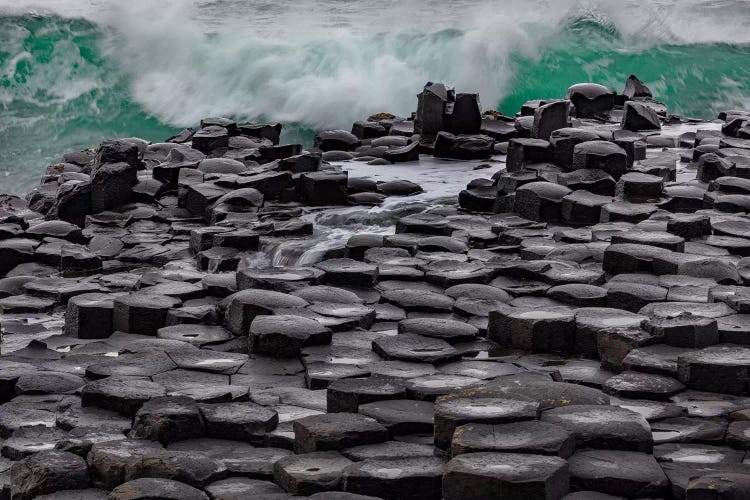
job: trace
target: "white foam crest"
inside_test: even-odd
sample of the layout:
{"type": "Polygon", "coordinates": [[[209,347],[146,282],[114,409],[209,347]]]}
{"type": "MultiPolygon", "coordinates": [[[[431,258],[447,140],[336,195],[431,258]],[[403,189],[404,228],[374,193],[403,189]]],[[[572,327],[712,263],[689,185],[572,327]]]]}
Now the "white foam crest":
{"type": "Polygon", "coordinates": [[[531,51],[543,37],[523,28],[525,20],[538,22],[538,14],[526,9],[517,11],[522,17],[475,20],[472,30],[423,33],[413,31],[363,32],[356,26],[336,28],[289,31],[289,27],[271,41],[248,29],[218,30],[206,35],[188,9],[166,8],[154,22],[143,22],[144,12],[131,7],[109,24],[116,29],[109,40],[107,54],[114,55],[131,77],[134,97],[162,121],[188,127],[207,115],[230,115],[246,118],[266,117],[287,122],[299,122],[312,127],[347,127],[353,121],[374,112],[389,111],[404,115],[412,111],[415,101],[414,94],[428,80],[444,80],[456,84],[459,90],[478,91],[487,105],[494,107],[503,95],[512,74],[510,55],[518,51],[531,51]]]}
{"type": "MultiPolygon", "coordinates": [[[[750,43],[750,32],[745,27],[750,14],[748,2],[733,0],[656,0],[646,3],[636,0],[459,0],[452,2],[436,0],[383,0],[379,2],[322,0],[163,0],[16,0],[12,6],[0,6],[0,12],[22,12],[34,9],[66,16],[88,18],[105,29],[104,53],[129,77],[133,98],[162,122],[189,127],[208,115],[226,115],[244,119],[262,118],[300,123],[313,128],[343,128],[373,112],[388,111],[407,116],[415,107],[414,95],[427,80],[453,82],[459,91],[478,91],[486,108],[495,107],[509,91],[518,54],[531,59],[572,20],[584,17],[615,29],[623,36],[624,50],[639,50],[657,43],[750,43]]],[[[59,99],[71,99],[102,84],[94,79],[78,78],[59,99]]]]}
{"type": "Polygon", "coordinates": [[[669,43],[682,44],[711,44],[715,43],[750,44],[750,33],[747,29],[747,23],[750,18],[750,3],[740,0],[655,0],[646,5],[635,6],[643,2],[609,2],[597,0],[594,8],[605,14],[625,37],[638,40],[639,44],[669,43]]]}

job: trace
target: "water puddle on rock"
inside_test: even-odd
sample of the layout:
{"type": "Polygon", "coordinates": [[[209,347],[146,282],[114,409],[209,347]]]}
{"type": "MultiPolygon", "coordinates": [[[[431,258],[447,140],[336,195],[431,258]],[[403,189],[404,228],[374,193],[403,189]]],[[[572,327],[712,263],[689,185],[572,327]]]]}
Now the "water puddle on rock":
{"type": "Polygon", "coordinates": [[[419,212],[436,206],[455,203],[459,192],[473,179],[488,178],[496,171],[504,168],[504,156],[497,156],[489,162],[442,160],[423,156],[420,161],[376,166],[354,161],[334,164],[347,171],[350,178],[365,178],[378,182],[387,182],[397,180],[407,180],[420,185],[424,192],[410,196],[391,196],[378,206],[325,207],[318,209],[307,209],[301,220],[313,223],[315,233],[308,237],[266,238],[262,243],[260,250],[242,263],[242,268],[255,268],[297,266],[314,264],[323,260],[326,252],[343,246],[353,234],[372,234],[389,235],[395,233],[395,223],[398,216],[419,212]],[[492,168],[474,169],[484,163],[492,164],[492,168]]]}

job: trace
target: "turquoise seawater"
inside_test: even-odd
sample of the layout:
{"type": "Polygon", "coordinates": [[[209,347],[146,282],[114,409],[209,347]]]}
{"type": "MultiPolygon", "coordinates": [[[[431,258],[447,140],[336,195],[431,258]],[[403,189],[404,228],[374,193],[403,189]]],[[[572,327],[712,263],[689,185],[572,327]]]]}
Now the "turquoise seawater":
{"type": "MultiPolygon", "coordinates": [[[[511,23],[494,20],[474,30],[466,19],[457,28],[436,23],[434,31],[422,23],[417,30],[401,25],[390,30],[358,31],[344,11],[341,24],[317,31],[314,37],[273,36],[274,16],[283,16],[267,4],[264,11],[266,31],[248,34],[209,23],[196,24],[195,12],[183,18],[165,14],[158,24],[130,19],[125,26],[95,16],[8,12],[0,15],[0,191],[23,194],[36,184],[46,164],[57,162],[64,151],[95,145],[106,138],[136,136],[158,142],[207,115],[222,115],[244,120],[277,120],[285,123],[285,140],[309,142],[316,128],[347,128],[353,120],[381,110],[407,115],[416,104],[415,95],[426,80],[442,80],[454,83],[459,91],[480,91],[484,105],[512,115],[529,99],[561,97],[570,85],[584,81],[600,82],[620,92],[629,73],[636,73],[675,114],[710,119],[723,109],[750,106],[750,47],[731,25],[720,37],[706,34],[728,22],[726,15],[708,25],[697,11],[693,27],[688,11],[683,32],[665,21],[673,12],[657,11],[663,17],[657,25],[648,20],[640,27],[596,8],[570,10],[545,22],[545,16],[530,14],[511,23]]],[[[729,13],[741,25],[750,19],[750,10],[739,2],[703,2],[705,8],[735,9],[729,13]]],[[[215,19],[238,2],[215,2],[201,5],[215,19]]]]}

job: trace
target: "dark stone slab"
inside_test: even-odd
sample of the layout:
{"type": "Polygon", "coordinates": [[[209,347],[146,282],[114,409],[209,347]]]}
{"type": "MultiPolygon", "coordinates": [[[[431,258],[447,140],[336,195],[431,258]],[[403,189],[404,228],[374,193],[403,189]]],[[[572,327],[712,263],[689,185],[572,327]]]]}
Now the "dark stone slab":
{"type": "Polygon", "coordinates": [[[343,474],[342,489],[347,492],[394,500],[404,498],[419,500],[437,500],[442,498],[443,460],[437,457],[412,457],[408,458],[370,459],[350,465],[344,469],[343,474]]]}
{"type": "Polygon", "coordinates": [[[108,498],[112,500],[145,500],[156,497],[165,500],[207,500],[208,496],[200,490],[182,482],[164,478],[141,478],[132,480],[120,485],[111,492],[108,498]]]}
{"type": "Polygon", "coordinates": [[[10,470],[12,497],[22,500],[35,498],[40,495],[54,493],[61,490],[86,488],[90,483],[90,478],[86,463],[81,457],[71,453],[55,450],[50,450],[37,453],[13,464],[10,470]]]}
{"type": "Polygon", "coordinates": [[[627,492],[628,496],[639,497],[652,497],[657,498],[668,494],[669,488],[669,481],[654,458],[648,454],[629,451],[601,450],[582,450],[570,457],[569,462],[571,488],[578,490],[588,490],[615,495],[627,492]]]}
{"type": "Polygon", "coordinates": [[[570,490],[567,463],[562,458],[537,455],[523,454],[487,453],[468,453],[454,458],[447,464],[443,481],[443,499],[448,500],[471,498],[544,498],[559,499],[570,490]]]}
{"type": "Polygon", "coordinates": [[[576,405],[567,407],[556,408],[543,412],[541,421],[560,426],[573,432],[575,436],[578,447],[583,448],[617,449],[624,450],[650,452],[653,446],[653,440],[651,436],[651,430],[646,420],[639,414],[624,408],[601,405],[576,405]]]}
{"type": "Polygon", "coordinates": [[[435,421],[434,442],[436,447],[446,449],[450,447],[456,428],[469,423],[484,424],[500,424],[518,421],[537,419],[538,413],[538,404],[534,402],[488,397],[474,398],[443,397],[436,400],[435,407],[435,421]]]}
{"type": "Polygon", "coordinates": [[[114,411],[123,415],[132,417],[145,402],[156,397],[165,396],[166,392],[163,386],[143,378],[131,377],[108,377],[108,378],[88,383],[84,387],[81,394],[82,406],[93,406],[114,411]]]}
{"type": "Polygon", "coordinates": [[[278,424],[278,415],[276,411],[250,402],[233,402],[229,403],[207,404],[200,405],[200,411],[206,426],[206,436],[214,438],[242,440],[248,442],[261,442],[265,433],[273,430],[278,424]]]}
{"type": "Polygon", "coordinates": [[[372,347],[375,352],[387,360],[391,360],[416,362],[439,363],[457,359],[461,354],[443,340],[408,334],[401,334],[394,337],[387,337],[375,340],[372,347]]]}
{"type": "Polygon", "coordinates": [[[147,439],[161,442],[164,445],[181,440],[202,437],[205,432],[204,424],[198,407],[194,400],[184,397],[175,397],[170,396],[155,398],[143,404],[135,415],[130,436],[137,439],[147,439]]]}
{"type": "Polygon", "coordinates": [[[389,437],[388,429],[373,419],[356,413],[332,413],[321,415],[315,415],[293,421],[295,437],[295,452],[300,453],[309,453],[317,451],[324,451],[339,450],[354,446],[377,443],[386,441],[389,437]]]}
{"type": "Polygon", "coordinates": [[[291,494],[304,495],[311,495],[318,492],[335,490],[339,489],[342,478],[343,470],[353,462],[336,452],[318,452],[289,456],[278,461],[274,467],[274,481],[285,490],[291,494]]]}
{"type": "Polygon", "coordinates": [[[245,478],[254,478],[254,480],[272,480],[274,464],[282,458],[291,455],[291,451],[272,447],[256,447],[242,441],[208,438],[182,440],[170,445],[167,449],[201,455],[220,461],[232,476],[241,476],[245,478]]]}
{"type": "Polygon", "coordinates": [[[453,456],[469,453],[488,452],[511,453],[523,453],[558,456],[562,458],[568,458],[575,451],[575,437],[572,432],[556,425],[535,421],[521,421],[494,425],[492,424],[470,423],[457,427],[453,435],[450,451],[453,456]]]}

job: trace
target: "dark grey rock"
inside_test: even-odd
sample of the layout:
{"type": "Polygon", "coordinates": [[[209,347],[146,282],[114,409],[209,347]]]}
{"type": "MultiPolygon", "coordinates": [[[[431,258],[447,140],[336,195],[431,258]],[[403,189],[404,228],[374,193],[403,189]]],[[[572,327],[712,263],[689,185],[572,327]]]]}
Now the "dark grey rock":
{"type": "Polygon", "coordinates": [[[443,131],[437,133],[434,149],[434,157],[462,160],[485,159],[491,157],[494,151],[495,140],[489,136],[479,135],[456,135],[443,131]]]}
{"type": "Polygon", "coordinates": [[[528,164],[551,161],[553,158],[553,152],[551,144],[547,140],[526,138],[519,138],[517,139],[511,139],[509,143],[506,164],[508,172],[516,172],[521,171],[524,166],[528,164]]]}
{"type": "Polygon", "coordinates": [[[241,290],[250,289],[258,289],[273,290],[277,292],[289,293],[308,286],[309,285],[317,285],[323,280],[324,272],[316,268],[294,266],[296,267],[277,267],[261,269],[242,269],[237,272],[237,288],[241,290]]]}
{"type": "Polygon", "coordinates": [[[81,396],[83,406],[94,406],[113,411],[126,416],[134,416],[143,403],[153,398],[167,395],[166,391],[162,385],[134,377],[110,377],[105,379],[92,382],[85,385],[82,391],[81,396]]]}
{"type": "Polygon", "coordinates": [[[514,210],[521,216],[531,220],[547,222],[556,222],[561,220],[561,210],[563,198],[572,192],[566,187],[548,182],[532,182],[522,186],[517,190],[515,195],[514,210]]]}
{"type": "Polygon", "coordinates": [[[315,320],[299,316],[285,315],[277,315],[273,316],[259,316],[254,319],[249,329],[250,352],[260,353],[276,357],[291,357],[298,356],[303,347],[329,344],[331,340],[331,331],[315,320]]]}
{"type": "Polygon", "coordinates": [[[455,430],[460,426],[471,423],[480,424],[500,424],[526,420],[534,420],[538,417],[539,405],[535,402],[489,397],[454,397],[455,395],[437,398],[434,411],[435,417],[434,442],[435,446],[441,449],[450,449],[455,430]]]}
{"type": "Polygon", "coordinates": [[[157,338],[183,341],[201,347],[222,343],[232,339],[232,334],[227,330],[222,327],[217,326],[194,324],[180,324],[161,328],[157,332],[157,338]]]}
{"type": "Polygon", "coordinates": [[[344,491],[352,493],[387,499],[437,500],[442,498],[443,460],[437,457],[412,457],[408,458],[370,459],[350,465],[344,469],[342,487],[344,491]]]}
{"type": "Polygon", "coordinates": [[[88,339],[100,339],[109,337],[112,333],[113,317],[113,296],[109,294],[95,293],[86,293],[71,298],[68,302],[65,318],[65,333],[72,337],[88,339]]]}
{"type": "Polygon", "coordinates": [[[661,129],[661,123],[657,114],[651,107],[643,103],[636,101],[630,101],[625,103],[624,110],[624,114],[621,125],[623,129],[632,131],[653,130],[661,129]]]}
{"type": "Polygon", "coordinates": [[[88,488],[84,489],[80,489],[64,490],[46,495],[42,495],[35,497],[39,500],[106,500],[108,496],[108,492],[107,491],[94,488],[88,488]]]}
{"type": "Polygon", "coordinates": [[[274,144],[278,144],[282,128],[281,123],[270,123],[262,124],[245,123],[241,124],[238,124],[238,131],[243,135],[248,137],[268,139],[274,144]]]}
{"type": "Polygon", "coordinates": [[[229,144],[229,131],[223,126],[213,124],[202,128],[192,136],[192,147],[206,154],[208,154],[215,150],[219,150],[223,148],[228,148],[229,144]]]}
{"type": "Polygon", "coordinates": [[[684,385],[675,379],[658,375],[633,372],[624,372],[607,380],[602,388],[604,392],[615,396],[628,398],[664,401],[685,389],[684,385]]]}
{"type": "Polygon", "coordinates": [[[433,429],[433,402],[399,399],[393,400],[381,400],[359,405],[358,412],[376,420],[387,427],[392,434],[399,435],[421,433],[431,433],[433,429]]]}
{"type": "Polygon", "coordinates": [[[560,498],[570,490],[567,463],[562,458],[518,453],[470,453],[457,456],[447,464],[443,481],[443,499],[448,500],[458,500],[468,498],[560,498]]]}
{"type": "Polygon", "coordinates": [[[537,421],[522,421],[495,425],[491,424],[470,423],[460,426],[454,432],[450,449],[453,457],[468,453],[488,452],[511,453],[525,453],[558,456],[562,458],[568,458],[575,451],[575,438],[572,432],[559,426],[537,421]]]}
{"type": "Polygon", "coordinates": [[[652,422],[651,427],[655,443],[700,443],[717,445],[722,443],[727,430],[727,425],[726,421],[714,418],[702,418],[674,417],[652,422]]]}
{"type": "Polygon", "coordinates": [[[405,386],[398,381],[382,377],[372,377],[368,378],[343,379],[332,382],[327,389],[327,412],[347,412],[356,413],[360,405],[379,401],[401,399],[405,397],[405,386]]]}
{"type": "Polygon", "coordinates": [[[352,151],[361,144],[359,138],[352,133],[342,130],[333,130],[329,131],[323,131],[316,134],[314,141],[314,146],[325,152],[328,151],[352,151]]]}
{"type": "Polygon", "coordinates": [[[429,137],[433,136],[445,128],[445,119],[446,105],[455,103],[456,97],[455,90],[451,87],[441,83],[428,82],[424,87],[423,91],[418,95],[418,105],[416,114],[414,120],[412,132],[429,137]]]}
{"type": "Polygon", "coordinates": [[[367,460],[384,460],[399,458],[422,457],[431,457],[435,456],[435,449],[430,445],[400,441],[385,441],[387,442],[352,447],[341,451],[344,456],[356,462],[367,460]]]}
{"type": "Polygon", "coordinates": [[[15,385],[15,391],[17,395],[26,394],[71,394],[82,387],[85,383],[84,379],[76,375],[69,373],[50,371],[21,374],[18,378],[15,385]]]}
{"type": "Polygon", "coordinates": [[[145,403],[138,411],[135,416],[130,436],[137,439],[148,439],[160,442],[164,445],[181,440],[201,437],[205,434],[204,424],[197,404],[191,398],[169,396],[156,398],[145,403]]]}
{"type": "Polygon", "coordinates": [[[35,498],[40,495],[54,493],[65,490],[86,488],[90,483],[90,478],[86,463],[81,457],[71,453],[55,450],[50,450],[37,453],[13,464],[10,471],[11,481],[11,498],[23,500],[35,498]]]}
{"type": "Polygon", "coordinates": [[[178,481],[161,478],[142,478],[132,480],[120,485],[111,492],[108,498],[112,500],[147,500],[155,497],[164,500],[208,500],[208,496],[199,489],[193,487],[178,481]]]}
{"type": "Polygon", "coordinates": [[[553,287],[547,290],[546,295],[551,298],[560,302],[574,306],[581,307],[602,307],[606,305],[607,289],[598,286],[583,284],[567,284],[553,287]]]}
{"type": "Polygon", "coordinates": [[[623,408],[601,405],[577,405],[546,410],[542,415],[541,420],[567,429],[574,433],[578,447],[583,448],[613,449],[650,452],[653,446],[650,427],[644,418],[637,413],[623,408]]]}
{"type": "Polygon", "coordinates": [[[52,312],[55,305],[55,301],[23,294],[25,295],[20,295],[12,296],[0,299],[0,310],[4,314],[36,314],[52,312]]]}
{"type": "Polygon", "coordinates": [[[315,266],[325,273],[324,279],[327,284],[370,287],[374,285],[378,277],[377,267],[371,264],[361,262],[346,258],[341,259],[336,259],[324,260],[315,266]]]}
{"type": "Polygon", "coordinates": [[[678,359],[678,378],[690,388],[703,391],[716,392],[731,394],[747,394],[749,380],[747,370],[750,365],[750,350],[743,347],[724,345],[718,345],[694,352],[680,355],[678,359]]]}
{"type": "Polygon", "coordinates": [[[42,451],[48,451],[54,449],[58,443],[66,439],[67,433],[59,429],[42,425],[27,425],[17,428],[10,437],[2,443],[2,455],[12,460],[16,461],[42,451]]]}
{"type": "MultiPolygon", "coordinates": [[[[575,226],[593,225],[598,223],[601,217],[602,207],[612,202],[612,198],[605,196],[596,195],[586,190],[577,190],[563,197],[561,208],[561,213],[562,221],[568,224],[575,226]]],[[[583,172],[582,170],[573,173],[583,172]]]]}
{"type": "Polygon", "coordinates": [[[537,352],[560,351],[570,352],[573,348],[575,341],[575,320],[572,312],[539,309],[533,310],[522,310],[507,315],[510,345],[537,352]]]}
{"type": "Polygon", "coordinates": [[[242,440],[249,442],[258,442],[262,440],[265,433],[273,430],[278,425],[278,415],[276,411],[250,402],[234,402],[232,403],[206,404],[200,405],[200,410],[206,425],[206,435],[213,438],[242,440]]]}
{"type": "Polygon", "coordinates": [[[406,381],[407,396],[413,399],[429,401],[433,401],[438,397],[462,389],[480,385],[482,381],[478,378],[460,375],[438,373],[436,374],[419,377],[406,381]]]}
{"type": "Polygon", "coordinates": [[[274,467],[274,481],[285,490],[291,494],[304,495],[311,495],[318,492],[335,490],[339,489],[343,470],[353,462],[336,452],[317,452],[286,457],[278,461],[274,467]]]}
{"type": "Polygon", "coordinates": [[[665,301],[667,297],[668,290],[663,287],[648,285],[640,283],[621,283],[610,283],[607,290],[607,304],[609,308],[620,309],[636,313],[650,303],[665,301]]]}
{"type": "Polygon", "coordinates": [[[625,87],[622,94],[630,99],[639,98],[651,98],[652,94],[650,90],[639,78],[632,74],[628,78],[626,82],[625,87]]]}
{"type": "Polygon", "coordinates": [[[654,458],[648,454],[629,451],[601,450],[584,450],[576,453],[569,460],[570,478],[571,488],[578,490],[587,490],[616,495],[626,492],[628,496],[639,497],[652,497],[657,498],[668,494],[669,488],[669,481],[654,458]]]}
{"type": "Polygon", "coordinates": [[[5,276],[18,265],[30,262],[34,256],[35,248],[40,244],[36,241],[31,239],[19,238],[13,238],[0,241],[0,269],[0,276],[5,276]]]}
{"type": "Polygon", "coordinates": [[[534,119],[531,136],[534,138],[549,141],[552,133],[557,130],[567,127],[568,123],[568,116],[570,112],[570,102],[564,100],[548,103],[537,108],[534,112],[534,119]]]}
{"type": "Polygon", "coordinates": [[[182,303],[179,299],[166,296],[156,296],[145,293],[136,293],[114,298],[113,319],[113,330],[144,335],[156,335],[158,329],[165,326],[167,311],[171,308],[177,307],[182,303]]]}
{"type": "Polygon", "coordinates": [[[687,347],[700,348],[710,346],[719,343],[720,337],[717,324],[717,320],[712,318],[696,318],[689,314],[674,317],[668,318],[658,318],[652,319],[643,325],[645,329],[651,332],[656,336],[661,338],[663,342],[670,346],[679,347],[687,347]]]}
{"type": "Polygon", "coordinates": [[[314,390],[327,388],[331,382],[342,379],[365,377],[370,375],[370,371],[355,365],[339,364],[317,361],[306,364],[305,377],[307,387],[314,390]]]}
{"type": "MultiPolygon", "coordinates": [[[[566,173],[557,175],[557,182],[575,191],[586,191],[592,194],[609,197],[614,196],[616,188],[616,183],[613,177],[607,172],[600,169],[582,168],[566,173]]],[[[599,221],[598,221],[591,223],[592,225],[599,221]]]]}
{"type": "Polygon", "coordinates": [[[579,83],[569,88],[566,96],[571,102],[574,107],[576,116],[580,118],[588,118],[601,113],[605,113],[613,109],[614,105],[614,98],[615,94],[608,88],[598,84],[592,83],[579,83]]]}
{"type": "Polygon", "coordinates": [[[397,163],[415,161],[419,161],[420,144],[416,140],[415,142],[401,147],[392,147],[383,153],[383,159],[392,163],[397,163]]]}
{"type": "Polygon", "coordinates": [[[282,488],[269,481],[239,477],[232,477],[215,482],[207,486],[205,490],[213,500],[241,500],[247,498],[251,498],[259,500],[286,500],[289,496],[282,488]]]}
{"type": "Polygon", "coordinates": [[[703,182],[707,182],[726,176],[734,176],[736,173],[736,166],[733,162],[714,153],[709,153],[700,157],[696,178],[703,182]]]}
{"type": "Polygon", "coordinates": [[[355,121],[352,127],[351,133],[360,139],[369,139],[381,137],[387,134],[386,128],[382,124],[375,121],[355,121]]]}
{"type": "Polygon", "coordinates": [[[437,363],[448,361],[460,357],[460,353],[443,340],[408,334],[401,334],[394,337],[387,337],[375,340],[372,345],[373,351],[387,360],[407,361],[437,363]]]}
{"type": "Polygon", "coordinates": [[[356,413],[331,413],[320,415],[314,415],[293,421],[295,437],[295,452],[300,453],[309,453],[317,451],[324,451],[339,450],[361,445],[379,443],[388,440],[389,436],[388,429],[376,421],[372,419],[356,413]]]}
{"type": "Polygon", "coordinates": [[[87,459],[94,485],[106,489],[111,489],[125,482],[126,467],[131,462],[138,460],[139,456],[162,449],[161,445],[155,442],[129,439],[125,440],[95,443],[92,447],[87,459]]]}
{"type": "Polygon", "coordinates": [[[606,249],[604,255],[603,267],[605,271],[614,274],[645,272],[649,272],[653,271],[653,263],[655,258],[670,254],[668,250],[661,248],[648,245],[628,244],[613,244],[606,249]]]}
{"type": "Polygon", "coordinates": [[[459,93],[455,95],[455,100],[452,104],[452,109],[446,111],[443,118],[444,122],[444,130],[453,134],[479,134],[482,124],[481,106],[479,100],[479,95],[475,93],[459,93]]]}
{"type": "Polygon", "coordinates": [[[435,318],[416,318],[399,321],[398,330],[400,334],[412,334],[441,339],[445,340],[450,343],[464,342],[474,340],[478,333],[478,329],[471,325],[459,321],[435,318]]]}
{"type": "Polygon", "coordinates": [[[291,451],[279,448],[265,447],[256,447],[242,441],[208,438],[182,440],[172,444],[168,448],[172,450],[202,455],[220,461],[232,476],[241,476],[249,478],[269,480],[273,478],[273,472],[274,464],[280,459],[290,455],[291,451]]]}
{"type": "Polygon", "coordinates": [[[85,428],[94,428],[101,427],[111,429],[118,429],[124,432],[130,431],[131,425],[131,420],[111,411],[93,407],[86,407],[72,406],[58,413],[56,417],[56,425],[64,430],[68,431],[76,427],[85,428]]]}
{"type": "Polygon", "coordinates": [[[307,306],[308,302],[298,297],[275,291],[251,289],[238,292],[229,296],[221,303],[225,305],[224,318],[224,326],[236,335],[243,335],[248,333],[252,322],[258,316],[273,314],[274,309],[280,309],[301,308],[307,306]]]}
{"type": "Polygon", "coordinates": [[[201,488],[228,475],[227,469],[218,461],[202,455],[197,455],[185,452],[166,450],[147,452],[137,459],[128,463],[125,467],[125,479],[129,481],[141,478],[156,478],[169,479],[185,483],[197,488],[201,488]]]}
{"type": "Polygon", "coordinates": [[[437,312],[451,312],[455,301],[451,298],[436,292],[428,290],[416,290],[410,282],[403,282],[411,285],[407,287],[385,290],[382,294],[383,299],[387,302],[394,304],[408,311],[437,312]]]}
{"type": "Polygon", "coordinates": [[[603,170],[617,180],[627,171],[628,163],[627,153],[620,146],[608,141],[587,141],[575,146],[573,156],[572,169],[596,169],[603,170]]]}
{"type": "Polygon", "coordinates": [[[649,197],[657,199],[662,195],[665,180],[661,177],[638,172],[629,172],[622,175],[617,184],[616,191],[616,195],[621,196],[625,196],[637,199],[643,199],[649,197]]]}
{"type": "Polygon", "coordinates": [[[106,163],[99,166],[94,172],[91,179],[91,195],[92,211],[96,213],[111,209],[128,203],[132,200],[133,192],[133,186],[136,182],[137,177],[136,168],[130,164],[123,162],[116,163],[106,163]]]}
{"type": "Polygon", "coordinates": [[[600,138],[598,134],[583,129],[573,128],[562,128],[552,132],[550,136],[549,140],[554,150],[553,155],[554,162],[561,167],[564,171],[568,171],[572,168],[573,156],[573,152],[576,145],[583,142],[599,140],[600,138]]]}
{"type": "Polygon", "coordinates": [[[347,172],[323,171],[320,172],[315,172],[303,173],[300,178],[301,185],[305,198],[309,204],[314,206],[343,205],[347,204],[347,172]]]}

